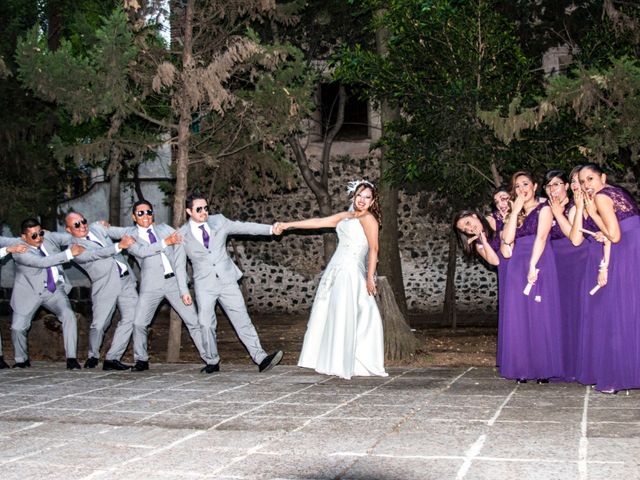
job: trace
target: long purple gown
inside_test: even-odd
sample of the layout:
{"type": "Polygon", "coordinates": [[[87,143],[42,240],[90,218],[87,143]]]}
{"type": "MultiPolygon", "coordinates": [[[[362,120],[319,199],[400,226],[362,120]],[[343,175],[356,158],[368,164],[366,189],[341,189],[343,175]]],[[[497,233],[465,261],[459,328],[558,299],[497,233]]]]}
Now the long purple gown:
{"type": "MultiPolygon", "coordinates": [[[[562,381],[576,381],[576,362],[578,347],[578,341],[582,317],[583,281],[585,274],[585,264],[587,256],[587,246],[584,242],[579,246],[574,246],[568,238],[563,234],[559,224],[554,221],[550,234],[552,250],[554,254],[558,276],[558,281],[560,288],[560,297],[562,332],[562,340],[563,361],[565,373],[562,381]]],[[[565,207],[564,213],[566,218],[574,204],[571,200],[565,207]]]]}
{"type": "Polygon", "coordinates": [[[541,379],[564,378],[563,358],[561,341],[562,335],[560,317],[561,313],[558,283],[555,261],[548,236],[544,250],[537,264],[539,271],[537,281],[527,297],[523,292],[526,286],[530,259],[537,231],[539,214],[542,209],[550,207],[540,203],[525,219],[522,225],[517,228],[512,256],[509,260],[505,276],[505,285],[503,297],[502,348],[499,362],[501,375],[506,378],[517,379],[541,379]]]}
{"type": "MultiPolygon", "coordinates": [[[[596,195],[605,195],[612,199],[616,216],[620,226],[621,240],[611,246],[607,285],[591,296],[587,293],[597,284],[598,267],[603,255],[603,245],[587,236],[588,250],[585,278],[583,285],[584,319],[578,354],[578,381],[585,384],[595,384],[598,391],[640,388],[640,212],[637,205],[627,192],[617,187],[608,186],[599,191],[596,195]]],[[[584,223],[584,228],[597,231],[595,223],[589,216],[584,223]]]]}
{"type": "Polygon", "coordinates": [[[495,221],[496,227],[495,237],[489,242],[492,247],[497,254],[499,259],[499,264],[497,267],[498,281],[498,330],[496,356],[496,366],[499,366],[502,353],[502,330],[501,326],[503,322],[503,311],[505,283],[505,277],[508,265],[508,259],[504,258],[500,250],[501,240],[500,235],[504,226],[503,220],[500,214],[496,210],[491,214],[495,221]]]}

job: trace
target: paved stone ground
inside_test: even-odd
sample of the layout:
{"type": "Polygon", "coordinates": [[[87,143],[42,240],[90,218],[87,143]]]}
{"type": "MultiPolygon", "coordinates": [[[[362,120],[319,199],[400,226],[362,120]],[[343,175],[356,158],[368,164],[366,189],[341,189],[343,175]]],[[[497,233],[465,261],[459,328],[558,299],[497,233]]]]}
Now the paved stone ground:
{"type": "Polygon", "coordinates": [[[572,479],[640,478],[640,393],[605,395],[575,384],[519,385],[499,378],[492,368],[392,368],[388,378],[359,378],[349,381],[319,375],[291,366],[279,366],[264,375],[247,366],[224,365],[222,373],[213,375],[199,374],[199,365],[153,364],[150,372],[65,371],[63,363],[34,362],[32,369],[0,371],[0,479],[270,479],[572,479]]]}

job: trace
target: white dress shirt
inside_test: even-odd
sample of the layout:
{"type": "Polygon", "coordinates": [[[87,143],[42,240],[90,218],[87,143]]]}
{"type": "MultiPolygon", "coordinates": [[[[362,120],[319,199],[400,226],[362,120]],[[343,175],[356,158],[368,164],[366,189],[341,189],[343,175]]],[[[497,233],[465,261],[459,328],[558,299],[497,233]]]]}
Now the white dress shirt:
{"type": "MultiPolygon", "coordinates": [[[[59,270],[58,265],[50,267],[45,268],[51,268],[54,283],[58,284],[59,283],[64,283],[64,278],[61,274],[59,270]]],[[[31,247],[38,251],[39,255],[41,250],[46,256],[50,256],[43,243],[39,248],[31,247]]],[[[68,260],[72,260],[73,256],[70,249],[66,249],[65,252],[68,260]]]]}
{"type": "MultiPolygon", "coordinates": [[[[165,248],[167,246],[163,239],[160,238],[157,232],[153,227],[153,225],[147,228],[144,228],[138,225],[138,235],[140,238],[150,244],[148,231],[150,228],[157,241],[162,243],[162,247],[165,248]]],[[[164,269],[165,276],[174,273],[170,262],[164,252],[160,252],[161,257],[164,269]]]]}
{"type": "MultiPolygon", "coordinates": [[[[120,275],[124,275],[128,271],[128,267],[125,263],[121,262],[114,258],[114,259],[119,267],[120,271],[120,275]]],[[[89,230],[87,236],[90,241],[91,241],[103,247],[105,245],[89,230]]],[[[117,254],[121,252],[122,250],[116,242],[115,247],[115,253],[117,254]]]]}

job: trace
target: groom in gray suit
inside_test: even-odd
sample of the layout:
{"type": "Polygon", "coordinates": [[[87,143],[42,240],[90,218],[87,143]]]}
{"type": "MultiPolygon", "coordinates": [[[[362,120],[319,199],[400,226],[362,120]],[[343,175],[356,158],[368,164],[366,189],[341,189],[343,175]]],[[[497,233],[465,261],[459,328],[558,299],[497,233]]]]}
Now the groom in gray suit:
{"type": "Polygon", "coordinates": [[[231,221],[220,214],[209,216],[207,200],[201,195],[193,193],[187,198],[186,212],[191,219],[178,230],[184,241],[178,248],[184,250],[192,264],[196,298],[206,346],[214,364],[204,367],[212,372],[219,370],[219,357],[216,340],[216,332],[217,322],[215,312],[216,303],[220,302],[241,341],[247,349],[252,359],[259,367],[260,372],[268,370],[279,363],[283,356],[283,352],[279,350],[269,355],[262,349],[258,335],[247,312],[246,306],[238,282],[243,274],[229,257],[226,246],[227,236],[232,235],[269,235],[282,233],[277,224],[269,225],[231,221]]]}
{"type": "Polygon", "coordinates": [[[110,349],[106,354],[102,370],[129,370],[131,366],[123,364],[120,360],[126,349],[132,334],[134,314],[138,300],[135,275],[120,252],[124,249],[135,248],[133,236],[124,236],[117,245],[109,238],[105,227],[99,223],[94,223],[89,226],[85,217],[78,212],[71,212],[65,216],[66,234],[55,234],[66,236],[68,243],[72,240],[83,246],[90,252],[110,247],[113,251],[111,257],[87,260],[82,255],[72,260],[89,275],[92,286],[92,321],[89,331],[89,353],[84,368],[94,368],[98,365],[103,338],[117,306],[119,309],[121,318],[114,333],[110,349]]]}
{"type": "Polygon", "coordinates": [[[186,325],[200,356],[208,364],[200,371],[210,373],[207,369],[212,362],[204,347],[202,331],[194,305],[187,285],[186,260],[183,249],[176,248],[181,239],[175,230],[168,225],[154,223],[153,210],[151,203],[145,200],[140,200],[133,204],[132,218],[136,226],[127,228],[113,227],[107,228],[107,234],[113,239],[128,235],[136,239],[136,248],[132,248],[128,251],[136,258],[141,270],[141,279],[138,305],[135,312],[133,328],[134,352],[135,365],[131,367],[133,371],[143,371],[149,369],[147,345],[147,330],[161,301],[166,298],[186,325]],[[139,247],[145,245],[145,250],[139,247]]]}
{"type": "MultiPolygon", "coordinates": [[[[21,253],[25,253],[28,248],[26,245],[17,243],[19,241],[14,238],[4,237],[0,237],[0,260],[10,254],[21,253]]],[[[0,369],[4,369],[9,368],[9,366],[4,359],[3,355],[2,340],[0,335],[0,369]]]]}

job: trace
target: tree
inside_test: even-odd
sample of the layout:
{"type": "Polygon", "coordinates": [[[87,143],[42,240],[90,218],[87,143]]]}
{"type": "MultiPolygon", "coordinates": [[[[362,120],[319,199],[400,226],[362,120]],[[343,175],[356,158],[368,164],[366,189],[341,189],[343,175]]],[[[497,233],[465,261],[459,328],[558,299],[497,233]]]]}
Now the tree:
{"type": "Polygon", "coordinates": [[[479,118],[493,129],[495,136],[509,146],[512,142],[525,141],[535,131],[553,126],[575,132],[575,141],[571,146],[572,155],[582,160],[596,161],[618,171],[631,170],[640,183],[640,120],[640,7],[632,4],[623,4],[619,10],[613,1],[605,1],[603,5],[604,22],[593,26],[590,35],[584,35],[581,51],[574,68],[565,74],[551,77],[548,81],[544,92],[533,106],[523,105],[521,96],[516,96],[512,99],[506,112],[501,109],[479,111],[479,118]]]}
{"type": "MultiPolygon", "coordinates": [[[[315,196],[321,217],[333,214],[333,196],[329,186],[333,145],[337,137],[341,133],[345,120],[345,109],[348,95],[346,86],[339,83],[336,97],[330,105],[318,105],[320,83],[327,83],[333,80],[331,60],[337,49],[343,44],[356,41],[362,35],[366,12],[353,11],[353,7],[343,0],[332,0],[324,1],[315,0],[306,3],[305,7],[300,13],[300,21],[283,31],[273,27],[263,30],[272,37],[285,40],[297,46],[304,54],[311,77],[316,84],[306,101],[306,108],[300,110],[299,129],[287,137],[287,142],[304,181],[315,196]],[[316,131],[321,131],[321,140],[323,145],[319,169],[314,170],[311,159],[307,155],[307,148],[316,131]],[[329,111],[329,115],[312,115],[312,111],[323,107],[329,111]]],[[[329,261],[336,247],[336,236],[334,232],[323,233],[324,258],[325,264],[329,261]]]]}
{"type": "MultiPolygon", "coordinates": [[[[197,2],[190,0],[172,3],[173,46],[180,44],[180,51],[169,50],[159,37],[160,25],[153,21],[162,11],[156,2],[139,2],[132,0],[125,2],[125,9],[114,9],[96,33],[96,43],[82,56],[76,55],[69,41],[62,38],[58,51],[51,52],[44,43],[37,28],[19,43],[17,52],[21,80],[43,98],[55,102],[66,110],[75,124],[89,124],[96,121],[104,122],[109,128],[101,135],[79,139],[67,146],[79,157],[108,158],[113,165],[128,157],[139,159],[141,154],[154,152],[160,145],[168,143],[175,151],[174,161],[173,224],[183,224],[189,173],[193,166],[206,167],[218,177],[227,171],[237,172],[239,165],[253,175],[237,176],[234,180],[266,186],[277,184],[277,167],[282,160],[278,140],[290,132],[297,118],[298,98],[305,98],[308,86],[306,74],[299,51],[289,46],[262,44],[249,25],[261,19],[285,23],[293,21],[282,6],[258,0],[236,0],[197,2]]],[[[168,360],[178,359],[180,340],[180,321],[176,318],[171,321],[168,360]]]]}
{"type": "Polygon", "coordinates": [[[3,174],[0,180],[0,195],[13,200],[0,206],[0,222],[8,224],[16,233],[22,219],[29,216],[40,217],[41,222],[48,228],[55,229],[57,217],[56,205],[62,196],[66,183],[63,167],[56,162],[48,145],[52,136],[64,129],[69,129],[65,116],[60,114],[51,104],[34,96],[20,84],[18,77],[18,66],[14,59],[15,50],[19,37],[39,22],[44,43],[56,48],[56,39],[62,34],[79,40],[94,20],[97,12],[101,11],[109,2],[94,0],[49,0],[45,1],[25,0],[7,0],[0,3],[0,57],[3,61],[0,67],[0,122],[3,126],[0,136],[0,164],[3,174]]]}

